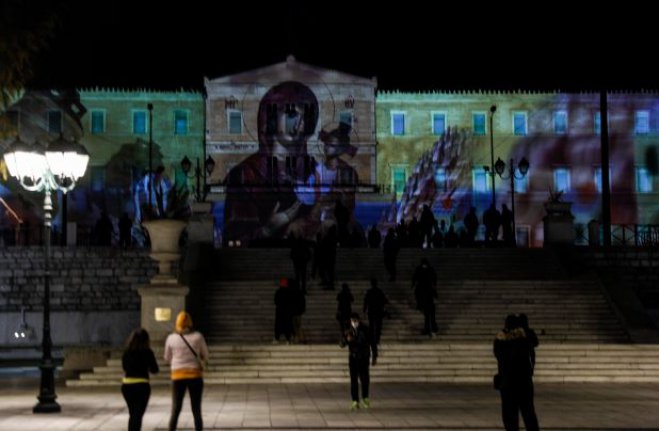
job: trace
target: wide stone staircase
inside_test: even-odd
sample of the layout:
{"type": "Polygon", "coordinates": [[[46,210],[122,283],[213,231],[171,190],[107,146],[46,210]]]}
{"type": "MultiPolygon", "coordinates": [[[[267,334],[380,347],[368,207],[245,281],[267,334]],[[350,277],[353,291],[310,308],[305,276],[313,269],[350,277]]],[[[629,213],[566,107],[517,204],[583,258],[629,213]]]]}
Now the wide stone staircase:
{"type": "MultiPolygon", "coordinates": [[[[348,283],[355,298],[353,309],[361,313],[363,297],[372,276],[378,276],[380,286],[390,300],[390,318],[385,319],[378,364],[370,370],[374,381],[407,382],[469,382],[490,383],[497,364],[492,354],[492,340],[507,314],[525,312],[540,339],[535,376],[536,382],[659,382],[659,345],[641,345],[631,343],[622,323],[597,279],[566,279],[560,265],[549,250],[462,249],[454,250],[402,250],[399,260],[399,279],[393,283],[386,280],[379,250],[339,250],[337,258],[337,290],[324,290],[313,281],[309,282],[306,312],[302,320],[307,344],[273,344],[274,296],[280,277],[293,274],[287,250],[259,250],[235,249],[220,253],[218,278],[195,293],[203,298],[203,310],[197,310],[196,323],[206,336],[211,352],[210,366],[205,374],[206,383],[344,382],[348,381],[347,352],[339,347],[339,327],[335,319],[336,297],[340,283],[348,283]],[[429,258],[439,274],[437,317],[440,330],[436,339],[420,335],[424,318],[414,307],[410,277],[421,256],[429,258]]],[[[107,364],[66,383],[73,386],[118,385],[122,374],[118,351],[107,364]]],[[[166,364],[161,363],[163,372],[152,382],[166,384],[168,375],[166,364]]],[[[155,353],[162,357],[161,347],[155,353]]]]}

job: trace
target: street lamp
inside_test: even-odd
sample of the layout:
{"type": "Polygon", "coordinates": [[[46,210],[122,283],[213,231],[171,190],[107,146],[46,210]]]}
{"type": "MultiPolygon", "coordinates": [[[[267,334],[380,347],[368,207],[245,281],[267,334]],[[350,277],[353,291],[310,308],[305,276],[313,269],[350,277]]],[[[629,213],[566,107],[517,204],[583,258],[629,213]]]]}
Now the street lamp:
{"type": "Polygon", "coordinates": [[[50,331],[50,275],[51,219],[52,204],[51,193],[58,190],[66,193],[74,188],[77,180],[83,176],[89,160],[89,155],[83,146],[75,142],[66,140],[61,136],[51,143],[45,151],[33,149],[18,138],[4,155],[4,159],[10,175],[19,181],[22,187],[29,191],[44,192],[44,278],[42,355],[41,362],[39,366],[41,374],[39,400],[33,409],[33,413],[55,413],[61,411],[61,407],[56,401],[54,378],[54,365],[52,357],[52,343],[50,331]]]}
{"type": "Polygon", "coordinates": [[[494,142],[493,137],[494,133],[493,126],[493,117],[496,111],[496,105],[492,105],[490,108],[489,122],[490,130],[490,138],[491,160],[490,168],[491,182],[491,205],[496,208],[495,187],[495,183],[494,160],[494,142]]]}
{"type": "Polygon", "coordinates": [[[506,176],[504,173],[506,166],[505,162],[499,158],[494,165],[494,171],[498,174],[501,179],[510,179],[511,199],[512,224],[513,240],[513,245],[516,245],[516,234],[515,211],[515,179],[520,180],[524,178],[528,172],[530,166],[528,161],[526,158],[522,157],[518,164],[517,169],[519,176],[516,172],[513,158],[510,159],[510,163],[508,167],[508,173],[506,176]]]}
{"type": "Polygon", "coordinates": [[[214,169],[215,163],[212,157],[208,156],[204,163],[205,172],[202,174],[200,167],[199,157],[196,160],[195,175],[188,175],[192,165],[190,159],[185,155],[180,164],[185,176],[190,179],[196,178],[195,200],[198,202],[205,200],[206,194],[206,175],[210,176],[214,169]],[[204,191],[202,195],[200,185],[202,176],[204,180],[204,191]]]}

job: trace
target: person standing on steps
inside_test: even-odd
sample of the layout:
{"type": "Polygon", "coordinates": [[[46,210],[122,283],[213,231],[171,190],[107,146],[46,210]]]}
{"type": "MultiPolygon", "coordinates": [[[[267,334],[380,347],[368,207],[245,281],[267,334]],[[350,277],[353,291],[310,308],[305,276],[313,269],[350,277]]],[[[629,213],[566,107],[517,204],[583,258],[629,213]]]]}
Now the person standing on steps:
{"type": "Polygon", "coordinates": [[[373,342],[369,328],[367,326],[360,323],[360,318],[358,313],[352,313],[350,319],[350,327],[344,334],[341,345],[343,347],[348,346],[349,350],[349,363],[351,400],[351,411],[360,408],[359,399],[359,382],[361,382],[362,396],[362,408],[370,408],[369,388],[370,390],[370,377],[369,362],[372,354],[372,365],[376,366],[378,354],[377,345],[373,342]]]}
{"type": "Polygon", "coordinates": [[[186,311],[182,311],[177,315],[175,331],[166,338],[164,357],[166,361],[170,363],[172,384],[172,407],[168,431],[176,431],[178,420],[186,390],[189,391],[195,431],[203,431],[201,404],[204,384],[203,379],[203,368],[209,357],[208,347],[202,334],[192,329],[192,318],[186,311]]]}
{"type": "Polygon", "coordinates": [[[388,299],[382,290],[378,286],[377,279],[373,278],[370,280],[371,288],[366,293],[364,298],[363,311],[368,317],[369,321],[369,325],[372,332],[373,342],[379,346],[381,336],[383,319],[386,307],[389,303],[388,299]]]}
{"type": "Polygon", "coordinates": [[[421,334],[426,335],[431,337],[435,337],[438,331],[438,327],[436,321],[435,300],[437,297],[436,284],[437,278],[435,270],[430,265],[428,259],[422,258],[420,264],[415,270],[412,281],[412,287],[414,291],[417,309],[423,312],[424,316],[424,328],[421,334]]]}
{"type": "Polygon", "coordinates": [[[513,315],[507,315],[505,322],[504,329],[497,334],[494,342],[493,351],[497,360],[498,368],[497,388],[500,392],[501,402],[502,420],[506,431],[519,431],[519,414],[521,413],[527,431],[538,431],[539,427],[534,405],[534,391],[532,378],[533,370],[531,356],[532,348],[524,328],[520,327],[519,317],[513,315]]]}
{"type": "Polygon", "coordinates": [[[150,340],[148,332],[142,328],[138,328],[131,333],[126,344],[126,348],[122,357],[122,366],[125,373],[122,384],[121,390],[128,407],[129,413],[128,431],[140,431],[141,429],[143,416],[147,407],[151,391],[149,380],[149,373],[155,374],[159,372],[159,368],[153,352],[150,347],[150,340]]]}

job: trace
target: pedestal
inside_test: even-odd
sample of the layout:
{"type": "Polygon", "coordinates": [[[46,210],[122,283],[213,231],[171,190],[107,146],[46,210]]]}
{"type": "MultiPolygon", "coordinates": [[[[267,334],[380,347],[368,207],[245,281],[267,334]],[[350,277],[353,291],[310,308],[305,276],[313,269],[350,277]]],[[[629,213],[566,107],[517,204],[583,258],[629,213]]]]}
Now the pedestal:
{"type": "Polygon", "coordinates": [[[141,326],[149,332],[153,345],[158,345],[163,343],[168,334],[174,330],[175,320],[177,315],[180,311],[185,310],[186,301],[186,297],[189,291],[189,287],[176,283],[170,284],[154,284],[143,286],[137,289],[141,299],[141,326]]]}
{"type": "Polygon", "coordinates": [[[210,202],[196,202],[192,204],[192,215],[188,223],[187,231],[188,233],[188,243],[213,243],[214,237],[214,223],[213,216],[211,212],[212,207],[210,202]]]}
{"type": "Polygon", "coordinates": [[[544,233],[544,246],[561,245],[574,245],[576,234],[574,226],[574,217],[571,212],[571,202],[553,202],[544,204],[547,214],[543,219],[544,233]]]}

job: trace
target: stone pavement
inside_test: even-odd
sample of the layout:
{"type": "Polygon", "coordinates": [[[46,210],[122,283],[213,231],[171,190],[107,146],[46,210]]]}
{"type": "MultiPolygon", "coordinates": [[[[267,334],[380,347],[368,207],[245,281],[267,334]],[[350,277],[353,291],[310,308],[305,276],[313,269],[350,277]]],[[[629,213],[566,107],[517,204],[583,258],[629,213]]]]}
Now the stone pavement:
{"type": "MultiPolygon", "coordinates": [[[[373,381],[371,395],[372,407],[349,412],[349,387],[345,384],[220,385],[205,387],[203,406],[205,430],[351,430],[355,429],[446,430],[490,430],[501,429],[499,396],[489,385],[461,384],[386,384],[373,381]]],[[[542,429],[579,430],[640,430],[659,429],[659,387],[649,384],[538,384],[536,388],[536,407],[542,429]]],[[[36,401],[38,383],[31,379],[18,381],[3,379],[0,383],[0,431],[126,430],[128,414],[118,388],[58,388],[58,401],[62,407],[61,414],[35,415],[31,410],[36,401]]],[[[168,387],[154,388],[142,430],[166,430],[170,405],[168,387]]],[[[179,424],[179,430],[192,430],[192,419],[187,398],[179,424]]]]}

